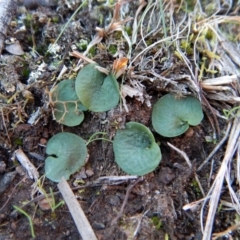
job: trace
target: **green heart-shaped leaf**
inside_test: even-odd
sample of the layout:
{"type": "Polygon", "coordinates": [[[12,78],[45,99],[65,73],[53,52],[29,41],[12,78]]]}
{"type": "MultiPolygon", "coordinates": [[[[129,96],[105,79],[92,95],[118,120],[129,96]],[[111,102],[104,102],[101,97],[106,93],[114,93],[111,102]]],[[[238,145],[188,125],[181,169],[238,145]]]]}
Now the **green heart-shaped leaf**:
{"type": "Polygon", "coordinates": [[[46,177],[55,182],[59,182],[63,176],[67,179],[69,179],[70,175],[76,172],[82,165],[83,167],[87,154],[87,149],[84,140],[80,137],[74,134],[65,132],[63,133],[59,133],[54,136],[49,140],[47,144],[46,153],[49,155],[45,161],[45,171],[46,177]]]}
{"type": "Polygon", "coordinates": [[[76,126],[80,124],[83,120],[84,119],[84,115],[83,110],[87,110],[86,109],[82,104],[79,99],[75,91],[75,81],[73,80],[64,80],[55,86],[51,92],[51,103],[53,107],[53,113],[54,117],[58,122],[67,126],[76,126]]]}
{"type": "Polygon", "coordinates": [[[159,147],[156,143],[153,135],[149,129],[143,125],[139,123],[134,122],[130,122],[126,124],[126,128],[122,130],[118,130],[114,139],[113,144],[113,148],[115,156],[115,160],[122,170],[129,174],[133,175],[137,175],[141,176],[151,172],[159,165],[161,158],[161,152],[159,147]]]}
{"type": "Polygon", "coordinates": [[[153,107],[152,118],[153,129],[161,135],[167,137],[173,137],[178,136],[185,132],[189,127],[189,125],[196,126],[201,122],[203,118],[203,114],[201,104],[198,99],[191,96],[183,97],[185,98],[177,99],[173,94],[167,94],[159,99],[153,107]]]}
{"type": "Polygon", "coordinates": [[[119,89],[118,84],[115,78],[111,73],[107,76],[103,73],[96,69],[96,64],[88,64],[80,70],[76,79],[75,89],[78,96],[80,100],[83,104],[85,106],[90,110],[94,112],[100,112],[107,111],[117,106],[119,99],[119,89]]]}

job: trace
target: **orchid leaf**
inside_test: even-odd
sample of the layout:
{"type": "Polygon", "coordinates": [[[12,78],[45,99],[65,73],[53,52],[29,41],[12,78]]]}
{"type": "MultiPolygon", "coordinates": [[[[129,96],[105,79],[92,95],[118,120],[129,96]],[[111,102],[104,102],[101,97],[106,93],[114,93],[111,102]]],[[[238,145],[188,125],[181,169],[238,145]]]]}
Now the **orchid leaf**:
{"type": "Polygon", "coordinates": [[[75,91],[75,81],[73,80],[63,80],[55,86],[51,92],[51,104],[53,108],[53,114],[56,121],[67,126],[76,126],[80,124],[83,120],[84,119],[84,115],[83,111],[87,109],[82,105],[75,91]]]}
{"type": "Polygon", "coordinates": [[[76,135],[71,133],[63,132],[64,133],[59,133],[55,135],[49,140],[47,144],[46,153],[49,155],[45,161],[45,171],[46,177],[55,182],[59,182],[63,176],[65,179],[69,179],[70,175],[74,173],[80,169],[80,167],[84,165],[85,160],[87,156],[87,149],[84,140],[80,137],[76,135]]]}
{"type": "Polygon", "coordinates": [[[189,125],[196,126],[201,122],[203,118],[203,114],[201,104],[197,98],[190,96],[185,97],[180,99],[176,98],[173,94],[167,94],[159,99],[153,107],[152,118],[153,129],[154,128],[156,132],[163,136],[168,137],[173,137],[178,136],[185,132],[189,127],[189,125]]]}
{"type": "Polygon", "coordinates": [[[96,68],[97,64],[88,64],[80,70],[76,79],[75,89],[78,96],[83,105],[87,107],[90,111],[97,112],[102,112],[107,111],[117,106],[119,99],[119,89],[118,84],[115,78],[111,72],[108,76],[101,72],[96,68]]]}
{"type": "Polygon", "coordinates": [[[122,130],[118,130],[114,139],[113,144],[113,148],[115,156],[115,160],[122,170],[129,174],[141,176],[151,172],[158,166],[161,160],[161,152],[159,147],[156,143],[153,135],[149,129],[142,124],[134,122],[130,122],[126,124],[126,128],[122,130]]]}

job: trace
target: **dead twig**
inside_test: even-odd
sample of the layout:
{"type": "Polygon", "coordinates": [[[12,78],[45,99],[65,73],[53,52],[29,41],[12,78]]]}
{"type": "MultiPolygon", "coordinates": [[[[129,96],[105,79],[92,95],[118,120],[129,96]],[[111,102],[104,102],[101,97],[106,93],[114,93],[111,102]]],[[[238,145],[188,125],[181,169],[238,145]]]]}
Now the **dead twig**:
{"type": "Polygon", "coordinates": [[[58,184],[58,188],[60,191],[68,207],[74,221],[81,236],[83,240],[89,240],[89,239],[93,240],[97,240],[97,238],[85,214],[75,196],[67,182],[64,177],[63,177],[59,183],[58,184]]]}
{"type": "Polygon", "coordinates": [[[90,64],[96,64],[96,62],[86,56],[75,50],[71,52],[70,51],[70,56],[74,56],[75,57],[83,60],[90,64]]]}
{"type": "Polygon", "coordinates": [[[30,161],[23,151],[21,150],[23,149],[19,149],[15,151],[15,155],[16,157],[24,168],[27,170],[28,174],[31,179],[34,179],[35,183],[37,181],[39,177],[39,173],[35,167],[30,161]]]}
{"type": "Polygon", "coordinates": [[[124,209],[127,203],[129,195],[132,190],[139,182],[143,180],[142,176],[141,178],[140,176],[136,181],[127,188],[127,191],[123,202],[120,210],[116,217],[113,219],[111,225],[112,225],[116,224],[119,219],[120,219],[123,214],[124,209]]]}
{"type": "Polygon", "coordinates": [[[13,15],[16,10],[17,2],[16,0],[1,0],[0,3],[0,40],[0,54],[1,54],[4,47],[4,43],[8,27],[11,21],[11,19],[13,15]]]}
{"type": "Polygon", "coordinates": [[[236,84],[238,82],[237,77],[237,75],[233,74],[235,75],[231,75],[223,76],[215,78],[207,79],[203,81],[200,82],[200,85],[203,89],[208,87],[209,86],[221,86],[227,84],[236,84]]]}
{"type": "Polygon", "coordinates": [[[193,202],[189,203],[185,205],[184,205],[182,209],[185,211],[189,210],[194,211],[198,208],[198,206],[204,202],[204,201],[208,200],[211,196],[208,196],[206,199],[206,197],[193,202]]]}

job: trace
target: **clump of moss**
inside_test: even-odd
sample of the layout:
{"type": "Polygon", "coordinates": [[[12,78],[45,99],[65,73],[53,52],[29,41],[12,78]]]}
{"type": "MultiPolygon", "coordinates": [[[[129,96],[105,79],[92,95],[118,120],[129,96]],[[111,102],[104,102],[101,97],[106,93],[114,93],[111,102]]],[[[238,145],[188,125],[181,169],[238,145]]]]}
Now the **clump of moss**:
{"type": "Polygon", "coordinates": [[[88,41],[84,39],[82,39],[76,44],[79,50],[81,51],[85,51],[86,50],[88,45],[88,41]]]}
{"type": "Polygon", "coordinates": [[[108,49],[111,54],[114,55],[117,51],[117,46],[112,44],[113,45],[110,45],[108,49]]]}
{"type": "Polygon", "coordinates": [[[151,220],[153,224],[156,228],[158,230],[160,230],[162,226],[162,222],[160,218],[157,216],[153,216],[151,219],[151,220]]]}

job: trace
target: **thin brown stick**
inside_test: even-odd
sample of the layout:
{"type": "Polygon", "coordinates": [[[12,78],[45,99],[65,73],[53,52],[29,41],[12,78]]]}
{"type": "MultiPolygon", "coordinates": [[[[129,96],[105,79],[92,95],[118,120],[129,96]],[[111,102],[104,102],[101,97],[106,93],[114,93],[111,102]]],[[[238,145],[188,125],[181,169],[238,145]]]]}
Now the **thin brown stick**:
{"type": "Polygon", "coordinates": [[[124,209],[127,203],[129,195],[132,190],[139,182],[143,180],[142,176],[141,178],[140,176],[136,181],[127,188],[127,191],[123,202],[120,210],[116,217],[113,219],[111,225],[112,225],[116,224],[123,214],[124,209]]]}
{"type": "Polygon", "coordinates": [[[26,155],[21,148],[20,148],[15,151],[15,155],[18,160],[21,164],[27,171],[30,178],[35,180],[35,182],[37,181],[39,177],[39,173],[38,171],[26,155]]]}

